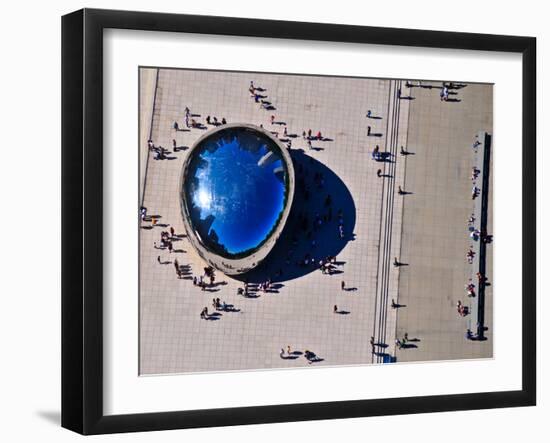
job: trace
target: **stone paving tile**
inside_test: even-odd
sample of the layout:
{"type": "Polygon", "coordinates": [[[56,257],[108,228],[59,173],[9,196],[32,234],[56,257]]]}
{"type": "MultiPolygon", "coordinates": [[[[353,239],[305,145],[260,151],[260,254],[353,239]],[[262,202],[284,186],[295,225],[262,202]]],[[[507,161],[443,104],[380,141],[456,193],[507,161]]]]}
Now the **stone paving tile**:
{"type": "MultiPolygon", "coordinates": [[[[191,146],[203,131],[196,129],[175,132],[172,127],[175,120],[184,128],[184,110],[187,105],[203,124],[207,115],[225,117],[228,122],[243,122],[262,125],[271,131],[270,114],[287,123],[289,133],[299,133],[310,128],[315,132],[319,130],[334,141],[312,143],[324,150],[310,151],[301,136],[293,140],[293,148],[302,148],[307,155],[324,164],[343,180],[353,197],[356,210],[355,239],[347,243],[337,259],[344,262],[344,274],[328,276],[316,271],[296,279],[282,282],[283,286],[278,294],[266,294],[257,299],[247,299],[237,295],[238,280],[219,276],[227,283],[217,292],[202,292],[188,280],[177,279],[172,265],[162,265],[157,262],[158,255],[164,261],[177,257],[180,264],[189,264],[194,275],[201,274],[204,264],[185,239],[175,243],[175,248],[185,252],[170,253],[153,248],[154,241],[159,242],[161,227],[140,230],[140,374],[151,374],[294,367],[308,367],[306,359],[281,360],[278,350],[289,345],[294,350],[310,349],[324,359],[319,365],[364,364],[373,362],[369,340],[375,327],[377,293],[381,200],[383,181],[375,175],[378,165],[369,159],[375,144],[386,146],[386,138],[391,81],[386,80],[163,69],[159,71],[152,129],[154,143],[170,149],[175,138],[178,146],[191,146]],[[217,321],[203,321],[198,316],[204,306],[211,306],[212,297],[218,297],[242,310],[237,313],[226,313],[217,321]],[[249,96],[248,87],[250,80],[267,89],[266,93],[277,109],[273,111],[262,110],[249,96]],[[366,109],[383,118],[375,123],[381,138],[366,137],[366,109]],[[331,309],[335,303],[350,315],[334,315],[331,309]],[[340,291],[341,280],[357,291],[340,291]]],[[[149,158],[143,202],[150,214],[161,214],[160,222],[174,227],[177,233],[184,233],[177,193],[180,173],[187,151],[182,150],[173,154],[171,160],[157,161],[149,158]]],[[[399,159],[395,178],[409,185],[409,168],[399,159]]],[[[401,117],[398,143],[407,144],[407,118],[401,117]]],[[[394,221],[398,234],[401,234],[401,212],[409,209],[396,206],[394,221]]],[[[323,226],[318,238],[338,235],[335,226],[323,226]]],[[[397,297],[397,277],[401,274],[400,270],[391,275],[390,294],[397,297]]],[[[401,244],[399,235],[392,242],[392,254],[398,255],[401,244]]],[[[389,311],[388,331],[395,330],[395,312],[389,311]]],[[[435,181],[434,170],[428,173],[424,180],[435,181]]],[[[471,357],[471,350],[465,348],[463,357],[471,357]]],[[[389,331],[386,337],[388,342],[394,338],[389,331]]],[[[449,163],[445,166],[451,170],[455,167],[449,163]]]]}

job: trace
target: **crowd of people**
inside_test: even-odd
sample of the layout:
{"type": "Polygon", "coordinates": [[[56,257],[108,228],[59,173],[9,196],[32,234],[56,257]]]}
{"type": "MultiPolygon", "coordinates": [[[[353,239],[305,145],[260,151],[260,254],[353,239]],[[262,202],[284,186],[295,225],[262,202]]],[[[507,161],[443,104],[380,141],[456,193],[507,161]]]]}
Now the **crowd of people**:
{"type": "Polygon", "coordinates": [[[246,297],[258,297],[258,292],[267,293],[276,292],[276,285],[270,277],[266,280],[258,283],[251,283],[247,281],[243,282],[243,287],[239,287],[237,290],[237,294],[246,297]]]}
{"type": "Polygon", "coordinates": [[[155,146],[152,140],[148,139],[148,146],[149,150],[153,153],[153,158],[156,160],[164,160],[168,157],[169,151],[161,146],[155,146]]]}
{"type": "Polygon", "coordinates": [[[282,347],[279,354],[281,359],[289,360],[289,359],[293,360],[303,356],[309,364],[311,364],[323,361],[323,359],[313,352],[307,349],[303,352],[295,350],[296,351],[292,351],[290,346],[287,346],[286,352],[282,347]]]}
{"type": "Polygon", "coordinates": [[[418,339],[417,338],[409,339],[408,333],[406,331],[401,339],[397,338],[395,339],[395,343],[398,348],[400,349],[412,347],[416,347],[415,345],[408,343],[411,341],[418,341],[418,339]]]}
{"type": "MultiPolygon", "coordinates": [[[[184,115],[185,129],[181,129],[180,125],[178,121],[174,121],[172,125],[173,130],[177,133],[178,131],[194,129],[200,129],[204,130],[208,127],[196,119],[200,118],[200,114],[192,114],[188,106],[184,111],[184,115]]],[[[224,125],[228,123],[225,117],[222,117],[220,121],[216,116],[212,116],[208,115],[205,119],[207,125],[215,126],[224,125]]],[[[173,143],[174,147],[176,147],[176,141],[174,138],[173,143]]]]}
{"type": "Polygon", "coordinates": [[[200,318],[204,320],[209,320],[218,319],[222,316],[221,312],[240,312],[240,309],[235,308],[233,304],[226,303],[225,301],[221,301],[220,298],[212,298],[212,306],[214,310],[213,314],[208,312],[208,307],[205,306],[201,311],[200,318]]]}

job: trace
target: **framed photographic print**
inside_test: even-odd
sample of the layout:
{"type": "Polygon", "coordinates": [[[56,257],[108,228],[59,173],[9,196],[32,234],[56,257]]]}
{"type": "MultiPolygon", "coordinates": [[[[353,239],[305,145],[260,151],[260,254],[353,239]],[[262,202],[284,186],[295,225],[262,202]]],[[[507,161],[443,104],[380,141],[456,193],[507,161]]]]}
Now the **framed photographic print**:
{"type": "Polygon", "coordinates": [[[84,434],[92,434],[535,405],[535,353],[535,189],[535,50],[535,38],[246,19],[84,9],[62,17],[63,186],[62,426],[84,434]]]}

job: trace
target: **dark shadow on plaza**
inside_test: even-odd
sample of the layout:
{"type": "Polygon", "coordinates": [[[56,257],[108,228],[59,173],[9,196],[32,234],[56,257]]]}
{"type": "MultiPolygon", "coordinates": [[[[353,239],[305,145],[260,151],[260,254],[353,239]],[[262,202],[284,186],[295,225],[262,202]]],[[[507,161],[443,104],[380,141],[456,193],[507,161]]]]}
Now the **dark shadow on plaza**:
{"type": "Polygon", "coordinates": [[[280,355],[281,359],[288,360],[295,360],[299,358],[299,356],[295,355],[284,355],[282,354],[280,355]]]}
{"type": "Polygon", "coordinates": [[[333,312],[336,314],[341,315],[348,315],[352,312],[345,310],[338,310],[333,312]]]}
{"type": "MultiPolygon", "coordinates": [[[[261,283],[269,279],[273,282],[282,282],[298,278],[313,272],[319,272],[319,261],[328,257],[335,257],[346,247],[347,243],[355,239],[356,208],[352,195],[343,181],[332,170],[303,151],[298,149],[290,151],[294,166],[296,183],[294,202],[285,227],[276,245],[262,264],[251,271],[238,277],[242,281],[250,283],[261,283]],[[343,221],[343,238],[339,232],[339,216],[340,210],[343,221]]],[[[343,264],[335,262],[337,273],[345,271],[343,264]]],[[[330,274],[326,276],[327,280],[331,278],[330,274]]]]}

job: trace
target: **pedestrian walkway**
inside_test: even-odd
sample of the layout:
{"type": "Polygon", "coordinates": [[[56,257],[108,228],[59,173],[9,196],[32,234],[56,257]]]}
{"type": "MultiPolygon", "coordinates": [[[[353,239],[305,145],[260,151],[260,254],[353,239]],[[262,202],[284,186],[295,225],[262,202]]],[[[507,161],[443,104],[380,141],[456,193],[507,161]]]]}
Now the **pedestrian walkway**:
{"type": "MultiPolygon", "coordinates": [[[[468,317],[461,318],[457,312],[457,300],[466,301],[465,285],[472,274],[472,267],[465,258],[471,243],[468,228],[468,222],[473,209],[471,175],[474,158],[472,144],[480,130],[492,132],[492,90],[490,85],[469,84],[449,97],[456,101],[441,101],[438,89],[419,87],[408,88],[415,99],[411,101],[407,150],[415,155],[407,155],[404,188],[415,193],[404,199],[401,255],[410,265],[400,269],[398,304],[405,306],[397,309],[396,339],[402,339],[405,335],[418,341],[409,342],[410,346],[400,349],[396,344],[395,351],[398,361],[448,360],[466,358],[484,358],[492,356],[492,287],[487,287],[485,311],[488,341],[474,342],[465,339],[468,317]]],[[[492,276],[492,253],[487,253],[487,276],[492,276]]],[[[492,211],[489,205],[488,231],[492,230],[492,211]]]]}
{"type": "Polygon", "coordinates": [[[139,118],[139,131],[140,137],[139,144],[140,186],[140,204],[143,200],[143,198],[149,158],[148,141],[151,137],[153,116],[157,83],[158,69],[142,69],[139,71],[140,81],[140,88],[139,107],[140,111],[139,118]]]}

